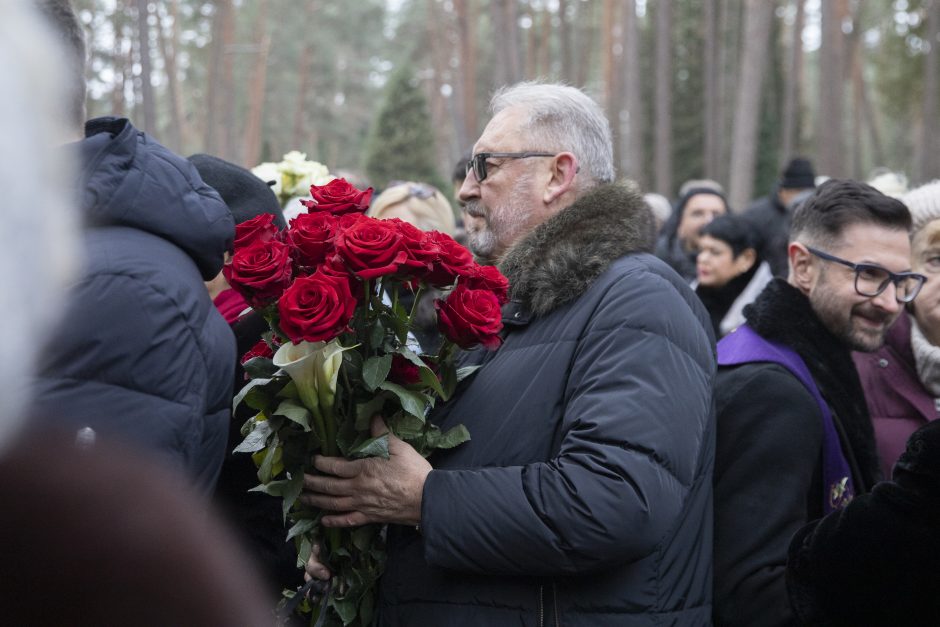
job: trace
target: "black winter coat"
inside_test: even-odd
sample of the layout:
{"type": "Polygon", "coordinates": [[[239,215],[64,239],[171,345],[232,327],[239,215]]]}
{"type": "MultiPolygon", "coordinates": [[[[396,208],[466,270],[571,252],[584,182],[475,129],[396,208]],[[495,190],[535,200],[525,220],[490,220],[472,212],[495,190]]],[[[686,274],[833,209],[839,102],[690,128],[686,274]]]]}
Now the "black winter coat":
{"type": "MultiPolygon", "coordinates": [[[[823,514],[822,446],[823,432],[821,412],[812,395],[791,372],[776,364],[761,362],[719,367],[715,388],[717,419],[717,447],[715,465],[715,541],[714,562],[716,627],[779,627],[796,624],[787,592],[785,575],[789,541],[802,526],[823,514]]],[[[749,325],[762,336],[790,346],[801,356],[831,411],[858,495],[869,491],[877,474],[873,435],[858,377],[848,349],[828,332],[813,312],[807,298],[781,279],[774,279],[744,312],[749,325]]]]}
{"type": "Polygon", "coordinates": [[[770,195],[762,197],[754,201],[745,211],[742,217],[748,221],[759,234],[760,244],[759,257],[769,263],[774,276],[786,278],[789,270],[787,251],[791,217],[791,213],[782,205],[777,197],[777,190],[775,186],[770,195]]]}
{"type": "Polygon", "coordinates": [[[60,427],[77,429],[85,426],[128,441],[187,475],[206,494],[212,490],[224,455],[229,421],[235,351],[233,334],[212,303],[203,282],[217,275],[234,236],[234,222],[228,209],[216,192],[204,184],[193,166],[133,127],[126,119],[100,118],[86,124],[86,139],[76,144],[82,169],[78,192],[86,223],[84,276],[73,288],[63,324],[49,344],[39,368],[36,415],[46,417],[60,427]]]}
{"type": "Polygon", "coordinates": [[[559,625],[574,626],[706,625],[711,615],[712,495],[714,342],[707,313],[683,280],[650,253],[652,218],[638,196],[620,188],[605,187],[588,194],[538,228],[513,249],[501,267],[510,279],[512,302],[504,308],[505,342],[496,352],[475,351],[467,361],[483,365],[434,418],[446,428],[463,422],[473,440],[455,449],[435,454],[423,494],[421,530],[393,526],[389,532],[389,559],[381,590],[382,626],[559,625]]]}

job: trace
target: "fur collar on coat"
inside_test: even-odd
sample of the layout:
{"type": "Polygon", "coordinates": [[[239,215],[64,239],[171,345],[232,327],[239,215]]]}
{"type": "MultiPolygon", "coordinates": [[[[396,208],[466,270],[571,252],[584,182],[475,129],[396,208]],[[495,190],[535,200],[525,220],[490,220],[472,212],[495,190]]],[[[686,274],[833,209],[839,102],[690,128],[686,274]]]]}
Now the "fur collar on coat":
{"type": "Polygon", "coordinates": [[[617,185],[602,185],[583,194],[572,204],[537,227],[508,252],[500,264],[500,269],[509,280],[511,298],[537,316],[543,316],[563,305],[580,297],[615,260],[630,253],[652,251],[655,240],[655,222],[651,212],[638,192],[628,187],[617,185]]]}

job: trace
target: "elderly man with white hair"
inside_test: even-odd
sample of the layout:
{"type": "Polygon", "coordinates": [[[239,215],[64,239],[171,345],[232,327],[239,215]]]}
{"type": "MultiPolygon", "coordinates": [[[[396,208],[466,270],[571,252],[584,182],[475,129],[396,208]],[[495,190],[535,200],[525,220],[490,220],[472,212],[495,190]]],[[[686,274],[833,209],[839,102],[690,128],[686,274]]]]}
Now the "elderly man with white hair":
{"type": "MultiPolygon", "coordinates": [[[[465,445],[435,454],[430,464],[408,446],[392,437],[389,459],[347,460],[317,457],[314,463],[322,474],[306,476],[304,502],[325,510],[326,527],[388,522],[388,560],[378,607],[381,625],[704,625],[711,620],[711,481],[714,445],[712,383],[716,369],[708,314],[677,274],[651,254],[654,220],[639,193],[614,184],[609,124],[597,104],[576,88],[526,82],[497,92],[491,103],[493,116],[476,145],[459,195],[475,225],[468,233],[471,249],[481,258],[495,259],[510,282],[511,301],[503,308],[504,339],[498,351],[464,354],[463,365],[480,366],[430,419],[445,428],[463,422],[473,438],[465,445]]],[[[330,574],[316,558],[308,564],[308,574],[322,579],[330,574]]]]}

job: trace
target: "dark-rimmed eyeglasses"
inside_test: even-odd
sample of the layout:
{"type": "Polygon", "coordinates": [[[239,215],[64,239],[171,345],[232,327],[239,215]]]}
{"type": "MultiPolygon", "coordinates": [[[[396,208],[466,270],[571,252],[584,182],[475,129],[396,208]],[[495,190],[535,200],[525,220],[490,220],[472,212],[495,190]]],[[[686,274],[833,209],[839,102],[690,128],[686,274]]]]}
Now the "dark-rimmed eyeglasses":
{"type": "Polygon", "coordinates": [[[841,264],[853,270],[855,274],[855,290],[859,295],[867,297],[875,297],[881,294],[891,282],[895,285],[896,299],[899,303],[908,303],[914,300],[927,279],[924,275],[911,272],[894,273],[878,265],[861,263],[857,264],[813,248],[807,247],[807,251],[824,260],[841,264]]]}
{"type": "Polygon", "coordinates": [[[481,182],[488,177],[486,160],[491,158],[520,159],[535,157],[554,157],[557,153],[530,151],[524,152],[483,152],[473,155],[468,162],[466,171],[468,175],[472,171],[476,178],[477,182],[481,182]]]}

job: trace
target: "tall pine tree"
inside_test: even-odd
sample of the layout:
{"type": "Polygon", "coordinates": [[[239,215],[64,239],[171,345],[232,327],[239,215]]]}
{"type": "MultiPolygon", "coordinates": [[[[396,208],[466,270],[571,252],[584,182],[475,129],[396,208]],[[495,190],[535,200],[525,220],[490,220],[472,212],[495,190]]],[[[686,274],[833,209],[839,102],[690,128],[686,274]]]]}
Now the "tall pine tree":
{"type": "Polygon", "coordinates": [[[392,180],[408,180],[429,183],[443,190],[448,189],[435,164],[434,134],[430,122],[430,117],[425,96],[415,81],[411,69],[405,66],[397,70],[392,76],[386,89],[384,101],[378,112],[367,144],[365,168],[371,184],[380,189],[386,187],[392,180]]]}

